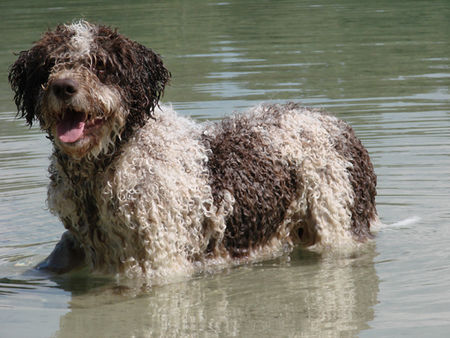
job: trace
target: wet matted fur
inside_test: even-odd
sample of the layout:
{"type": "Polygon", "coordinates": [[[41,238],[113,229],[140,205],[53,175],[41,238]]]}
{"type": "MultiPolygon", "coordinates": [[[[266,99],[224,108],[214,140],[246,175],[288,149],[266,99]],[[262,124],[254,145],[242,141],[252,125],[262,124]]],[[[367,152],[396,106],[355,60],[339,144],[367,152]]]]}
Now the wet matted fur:
{"type": "Polygon", "coordinates": [[[320,251],[358,245],[371,237],[370,227],[378,220],[375,207],[376,177],[367,152],[348,125],[335,117],[291,103],[282,105],[260,105],[244,113],[225,118],[222,122],[199,124],[176,114],[170,107],[157,105],[170,76],[159,55],[109,28],[81,21],[46,32],[30,50],[21,52],[9,75],[19,113],[30,125],[37,119],[54,145],[49,172],[48,206],[61,220],[67,230],[53,252],[38,268],[64,273],[85,263],[93,270],[136,278],[163,277],[179,273],[186,274],[211,264],[240,262],[277,255],[297,245],[320,251]]]}

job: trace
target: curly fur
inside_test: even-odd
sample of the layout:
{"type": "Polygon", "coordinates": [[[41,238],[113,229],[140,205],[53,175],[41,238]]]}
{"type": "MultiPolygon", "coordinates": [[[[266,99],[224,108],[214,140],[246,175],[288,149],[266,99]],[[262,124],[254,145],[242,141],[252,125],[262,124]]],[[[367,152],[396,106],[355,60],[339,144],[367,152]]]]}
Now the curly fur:
{"type": "Polygon", "coordinates": [[[68,231],[52,253],[40,267],[64,273],[84,261],[95,271],[120,274],[132,278],[150,278],[189,273],[211,264],[239,262],[273,256],[298,244],[320,251],[357,245],[371,237],[370,226],[378,220],[375,207],[376,178],[367,152],[346,123],[323,112],[304,108],[295,104],[258,106],[245,113],[229,117],[218,123],[197,124],[176,114],[170,107],[157,105],[170,76],[159,55],[107,27],[81,22],[61,26],[44,34],[29,51],[21,52],[9,75],[19,113],[30,125],[37,119],[54,144],[49,173],[48,206],[61,220],[68,231]]]}

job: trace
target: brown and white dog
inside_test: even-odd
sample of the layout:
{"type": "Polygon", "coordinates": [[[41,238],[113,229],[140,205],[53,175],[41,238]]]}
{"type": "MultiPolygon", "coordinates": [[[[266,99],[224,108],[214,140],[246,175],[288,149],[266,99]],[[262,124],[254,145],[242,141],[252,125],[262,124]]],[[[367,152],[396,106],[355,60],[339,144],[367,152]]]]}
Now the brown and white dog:
{"type": "Polygon", "coordinates": [[[30,50],[21,52],[18,59],[11,67],[9,76],[19,114],[30,126],[36,119],[47,133],[54,147],[49,170],[48,206],[61,220],[67,230],[53,252],[38,268],[63,273],[86,264],[93,270],[133,278],[163,277],[176,273],[190,273],[210,264],[240,262],[274,256],[299,245],[318,251],[357,245],[371,237],[370,227],[378,220],[375,206],[376,178],[367,152],[348,125],[335,117],[291,103],[283,105],[262,105],[215,123],[198,124],[177,114],[169,107],[157,105],[170,76],[159,55],[109,28],[80,21],[45,33],[30,50]]]}

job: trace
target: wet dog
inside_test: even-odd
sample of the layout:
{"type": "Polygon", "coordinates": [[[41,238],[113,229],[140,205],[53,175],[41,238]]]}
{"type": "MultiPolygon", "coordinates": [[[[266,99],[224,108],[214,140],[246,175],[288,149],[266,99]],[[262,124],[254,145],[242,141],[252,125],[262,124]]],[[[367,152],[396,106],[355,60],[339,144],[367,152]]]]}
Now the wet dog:
{"type": "Polygon", "coordinates": [[[170,77],[159,55],[109,28],[82,21],[48,31],[27,51],[23,51],[11,68],[9,76],[19,114],[30,126],[36,119],[54,146],[49,169],[48,207],[61,220],[67,230],[53,252],[38,268],[58,272],[65,272],[87,264],[92,270],[123,275],[130,278],[167,276],[176,273],[190,273],[209,264],[240,262],[271,257],[299,245],[318,251],[359,244],[371,237],[370,227],[378,220],[375,206],[376,178],[367,151],[346,123],[328,114],[291,103],[280,105],[261,105],[241,114],[236,114],[217,123],[198,124],[175,113],[170,107],[159,105],[159,100],[170,77]]]}

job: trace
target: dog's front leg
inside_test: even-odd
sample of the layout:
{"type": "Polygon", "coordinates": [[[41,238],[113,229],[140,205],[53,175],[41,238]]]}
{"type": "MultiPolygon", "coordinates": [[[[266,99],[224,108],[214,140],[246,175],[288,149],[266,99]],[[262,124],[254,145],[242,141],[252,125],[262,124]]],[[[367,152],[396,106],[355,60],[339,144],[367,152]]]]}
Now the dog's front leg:
{"type": "Polygon", "coordinates": [[[48,271],[60,274],[68,272],[85,265],[85,255],[79,243],[72,235],[69,231],[63,233],[61,238],[49,256],[34,268],[40,271],[48,271]]]}

